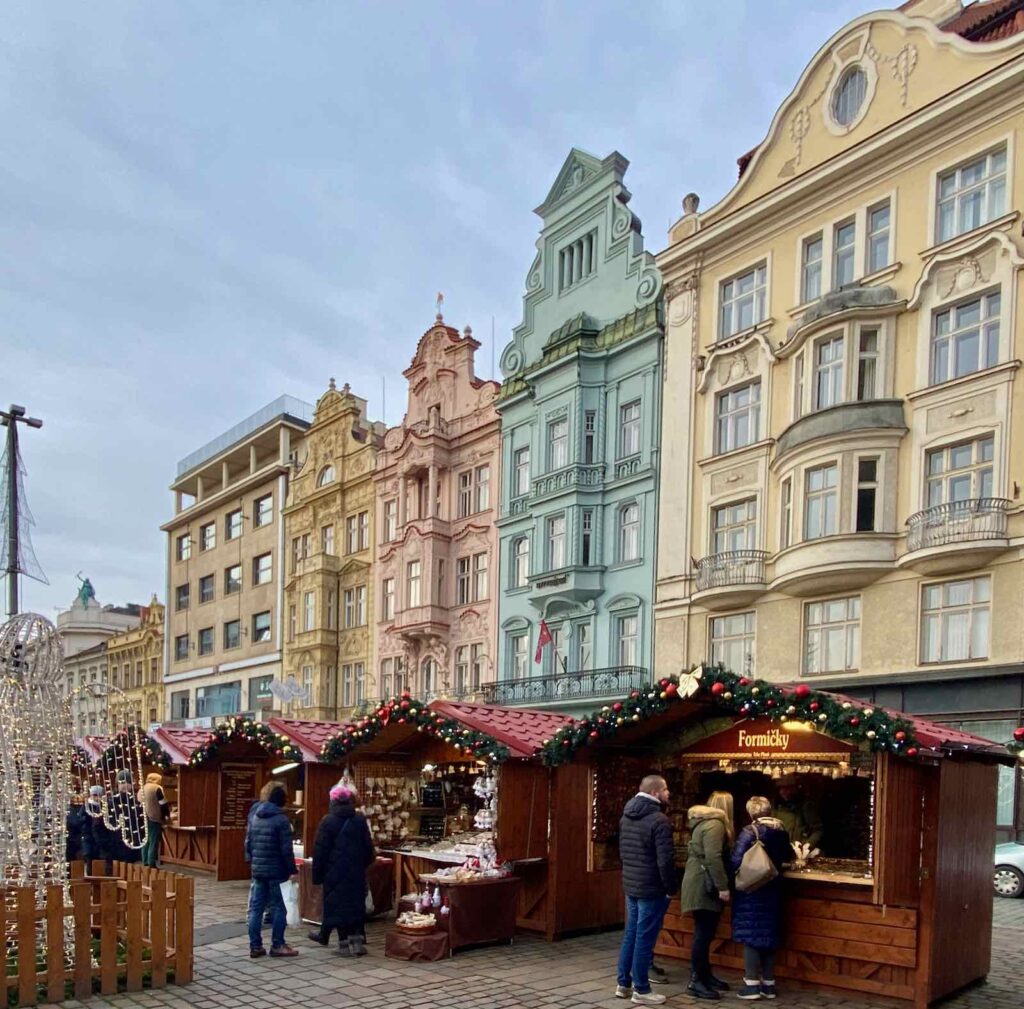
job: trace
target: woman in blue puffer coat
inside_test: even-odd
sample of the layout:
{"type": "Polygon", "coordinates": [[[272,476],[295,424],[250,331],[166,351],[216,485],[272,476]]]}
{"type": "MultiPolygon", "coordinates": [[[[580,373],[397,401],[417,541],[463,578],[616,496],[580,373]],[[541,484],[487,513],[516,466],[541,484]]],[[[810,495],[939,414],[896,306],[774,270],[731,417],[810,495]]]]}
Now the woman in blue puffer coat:
{"type": "Polygon", "coordinates": [[[781,874],[783,864],[796,858],[788,835],[782,822],[770,816],[771,804],[767,798],[756,796],[746,802],[746,810],[752,821],[738,835],[730,860],[733,875],[738,871],[744,855],[757,840],[761,841],[780,875],[753,891],[735,891],[732,915],[732,939],[744,946],[745,983],[738,994],[741,999],[775,998],[774,964],[776,951],[782,943],[784,883],[781,874]]]}

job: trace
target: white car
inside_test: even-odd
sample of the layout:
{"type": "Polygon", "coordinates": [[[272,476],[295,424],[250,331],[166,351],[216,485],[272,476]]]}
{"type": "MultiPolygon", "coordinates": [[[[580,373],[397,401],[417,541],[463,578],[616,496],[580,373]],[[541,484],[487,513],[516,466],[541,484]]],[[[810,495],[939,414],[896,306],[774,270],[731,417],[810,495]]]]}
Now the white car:
{"type": "Polygon", "coordinates": [[[1021,897],[1024,893],[1024,844],[1016,842],[1007,842],[996,846],[995,851],[993,879],[993,887],[996,895],[1007,897],[1021,897]]]}

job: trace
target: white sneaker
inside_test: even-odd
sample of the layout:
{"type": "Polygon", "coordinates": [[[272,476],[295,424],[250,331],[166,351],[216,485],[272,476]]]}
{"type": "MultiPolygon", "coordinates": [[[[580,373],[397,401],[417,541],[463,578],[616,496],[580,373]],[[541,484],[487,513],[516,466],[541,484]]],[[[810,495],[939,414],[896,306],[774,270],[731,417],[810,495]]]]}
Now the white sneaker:
{"type": "Polygon", "coordinates": [[[634,991],[631,998],[632,1003],[644,1005],[660,1005],[666,1002],[666,996],[652,992],[642,994],[634,991]]]}
{"type": "Polygon", "coordinates": [[[629,999],[632,991],[631,987],[627,986],[617,985],[615,992],[615,997],[623,999],[629,999]]]}

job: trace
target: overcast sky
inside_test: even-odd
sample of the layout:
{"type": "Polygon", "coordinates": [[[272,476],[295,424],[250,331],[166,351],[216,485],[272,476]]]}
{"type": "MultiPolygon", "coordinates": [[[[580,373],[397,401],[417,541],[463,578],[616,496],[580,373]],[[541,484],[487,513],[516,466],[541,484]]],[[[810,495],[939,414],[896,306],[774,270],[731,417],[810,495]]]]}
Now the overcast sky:
{"type": "Polygon", "coordinates": [[[23,580],[23,606],[49,615],[73,599],[78,571],[90,577],[102,603],[144,602],[164,589],[163,521],[169,518],[175,461],[284,392],[313,402],[333,375],[369,400],[372,417],[381,417],[381,375],[387,378],[386,421],[399,422],[406,398],[401,371],[433,317],[435,293],[444,291],[446,320],[484,340],[477,373],[490,374],[492,315],[499,352],[519,319],[525,275],[534,255],[538,219],[533,215],[572,145],[602,156],[617,148],[632,162],[626,177],[649,249],[659,252],[685,192],[697,191],[705,208],[722,196],[736,179],[736,158],[763,138],[773,114],[817,49],[837,29],[872,6],[852,0],[687,0],[350,3],[342,0],[175,0],[171,3],[5,0],[0,36],[0,404],[21,403],[46,424],[22,436],[36,551],[51,586],[23,580]]]}

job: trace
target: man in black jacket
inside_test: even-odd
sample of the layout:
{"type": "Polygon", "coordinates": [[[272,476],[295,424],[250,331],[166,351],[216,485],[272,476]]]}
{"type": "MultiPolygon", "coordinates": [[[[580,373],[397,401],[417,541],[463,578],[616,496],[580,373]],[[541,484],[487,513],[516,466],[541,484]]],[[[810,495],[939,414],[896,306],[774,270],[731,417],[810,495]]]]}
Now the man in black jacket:
{"type": "Polygon", "coordinates": [[[669,800],[669,791],[663,777],[649,774],[642,780],[638,794],[627,802],[620,822],[619,841],[623,886],[626,897],[626,924],[618,965],[616,996],[643,1005],[663,1004],[666,998],[650,990],[649,971],[654,945],[670,900],[677,887],[672,826],[662,808],[669,800]]]}
{"type": "Polygon", "coordinates": [[[292,829],[283,808],[286,803],[286,791],[283,785],[275,782],[269,791],[268,800],[258,803],[250,819],[245,839],[245,856],[250,865],[252,878],[248,919],[250,946],[250,957],[254,958],[266,955],[262,939],[263,914],[269,904],[273,909],[272,940],[270,955],[276,957],[292,957],[299,954],[285,943],[286,912],[279,886],[297,872],[292,845],[292,829]]]}

